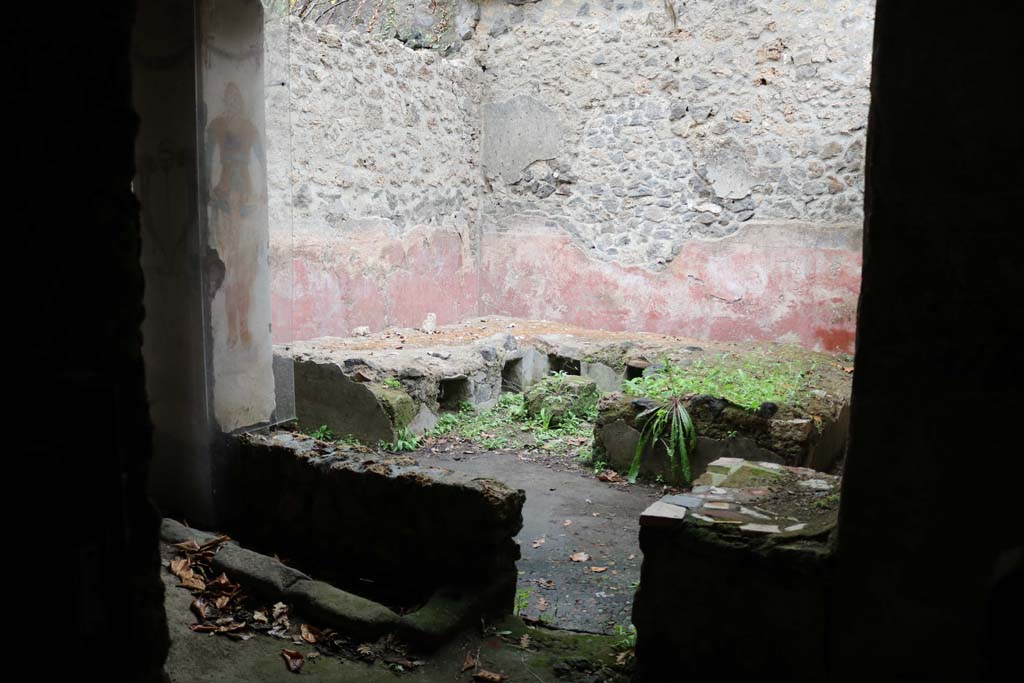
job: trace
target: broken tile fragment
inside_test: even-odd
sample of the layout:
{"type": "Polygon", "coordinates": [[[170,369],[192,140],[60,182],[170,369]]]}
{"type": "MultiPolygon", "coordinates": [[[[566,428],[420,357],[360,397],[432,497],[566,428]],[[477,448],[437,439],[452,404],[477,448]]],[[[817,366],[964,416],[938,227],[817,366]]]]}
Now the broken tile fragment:
{"type": "Polygon", "coordinates": [[[641,526],[664,526],[677,524],[683,520],[687,512],[686,508],[670,504],[660,501],[656,501],[649,506],[642,514],[640,520],[641,526]]]}

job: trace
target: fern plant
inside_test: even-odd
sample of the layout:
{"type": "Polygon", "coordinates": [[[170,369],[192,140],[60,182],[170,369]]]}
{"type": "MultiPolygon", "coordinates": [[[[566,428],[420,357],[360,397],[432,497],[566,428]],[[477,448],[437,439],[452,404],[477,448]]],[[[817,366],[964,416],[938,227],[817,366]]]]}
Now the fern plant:
{"type": "Polygon", "coordinates": [[[696,446],[696,428],[680,397],[676,396],[645,410],[637,416],[637,423],[643,422],[634,457],[627,478],[630,483],[635,483],[639,472],[642,456],[649,446],[653,448],[659,441],[663,444],[667,452],[674,481],[689,484],[691,478],[690,457],[696,446]]]}

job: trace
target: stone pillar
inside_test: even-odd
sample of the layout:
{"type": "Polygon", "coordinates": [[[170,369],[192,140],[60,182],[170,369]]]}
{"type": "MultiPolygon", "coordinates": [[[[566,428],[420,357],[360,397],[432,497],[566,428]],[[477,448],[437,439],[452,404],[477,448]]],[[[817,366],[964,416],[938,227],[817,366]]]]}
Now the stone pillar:
{"type": "MultiPolygon", "coordinates": [[[[137,141],[135,190],[142,206],[143,245],[142,264],[147,277],[144,351],[155,432],[155,463],[151,487],[164,512],[184,517],[194,523],[214,524],[221,501],[215,501],[223,470],[222,435],[293,417],[290,364],[274,363],[271,344],[269,218],[286,234],[276,242],[290,244],[290,189],[282,181],[290,162],[287,126],[287,33],[284,21],[271,22],[272,45],[267,46],[264,6],[254,0],[172,0],[143,5],[135,31],[134,76],[136,106],[144,122],[137,141]],[[268,145],[265,88],[277,88],[274,140],[268,145]],[[278,170],[273,189],[268,187],[268,157],[278,170]],[[267,83],[266,61],[273,63],[273,78],[267,83]]],[[[288,321],[288,310],[276,311],[278,318],[288,321]]],[[[278,277],[290,278],[286,267],[278,277]]]]}
{"type": "Polygon", "coordinates": [[[275,406],[271,332],[267,158],[264,98],[264,16],[261,4],[251,0],[205,0],[199,4],[198,37],[199,134],[202,153],[200,160],[200,228],[202,247],[210,256],[203,274],[206,279],[211,366],[208,379],[212,384],[212,413],[217,424],[225,433],[271,421],[275,406]]]}
{"type": "Polygon", "coordinates": [[[141,3],[133,36],[133,101],[142,121],[136,141],[134,190],[141,207],[142,252],[141,260],[146,279],[143,354],[146,366],[147,390],[154,427],[154,459],[150,487],[164,514],[182,515],[197,524],[212,523],[214,479],[211,450],[215,430],[208,408],[211,396],[208,390],[202,264],[205,253],[199,232],[198,151],[196,129],[196,72],[195,11],[193,0],[141,3]]]}

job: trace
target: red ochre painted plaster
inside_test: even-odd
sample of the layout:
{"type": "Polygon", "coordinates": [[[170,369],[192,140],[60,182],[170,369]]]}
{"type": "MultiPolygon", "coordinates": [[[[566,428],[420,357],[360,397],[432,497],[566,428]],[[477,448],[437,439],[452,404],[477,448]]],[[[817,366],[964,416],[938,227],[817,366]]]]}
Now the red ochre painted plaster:
{"type": "Polygon", "coordinates": [[[274,287],[275,341],[349,334],[354,327],[419,326],[430,311],[436,313],[438,325],[487,314],[559,321],[590,328],[654,332],[721,341],[766,340],[794,342],[811,349],[852,352],[861,263],[859,249],[791,246],[765,246],[730,239],[687,242],[669,265],[660,272],[603,261],[590,256],[567,236],[548,233],[494,233],[483,236],[479,257],[473,255],[457,232],[423,230],[398,239],[382,233],[354,239],[347,235],[333,238],[335,243],[298,245],[292,252],[293,275],[290,308],[286,275],[279,274],[274,287]]]}

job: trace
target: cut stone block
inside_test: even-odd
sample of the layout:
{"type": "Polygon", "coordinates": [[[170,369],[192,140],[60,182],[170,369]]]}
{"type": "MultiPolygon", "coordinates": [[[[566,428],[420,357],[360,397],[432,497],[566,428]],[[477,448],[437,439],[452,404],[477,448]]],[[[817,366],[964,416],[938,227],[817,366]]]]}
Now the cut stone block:
{"type": "Polygon", "coordinates": [[[595,362],[581,361],[581,376],[587,377],[595,381],[599,390],[604,393],[616,392],[622,390],[623,374],[604,364],[605,363],[595,362]]]}
{"type": "MultiPolygon", "coordinates": [[[[329,444],[291,432],[240,435],[227,475],[225,527],[253,549],[285,555],[318,578],[327,574],[337,578],[339,587],[355,591],[366,580],[400,600],[421,601],[446,585],[462,585],[468,590],[513,573],[520,553],[514,538],[521,528],[525,494],[492,480],[420,465],[413,457],[377,455],[342,444],[329,444]],[[408,581],[410,567],[415,567],[416,582],[408,581]]],[[[514,590],[506,596],[510,608],[514,590]]]]}
{"type": "Polygon", "coordinates": [[[770,672],[791,681],[825,681],[825,642],[828,589],[832,568],[831,536],[837,520],[838,499],[831,493],[801,484],[808,481],[823,481],[838,491],[838,478],[807,469],[725,459],[713,462],[705,477],[724,477],[728,483],[745,483],[770,473],[774,478],[768,486],[695,486],[692,493],[666,497],[651,507],[691,510],[673,525],[647,511],[641,519],[640,544],[644,555],[640,586],[634,600],[633,621],[637,629],[637,663],[642,669],[638,680],[658,680],[654,672],[770,672]],[[681,620],[681,614],[700,616],[681,620]],[[742,661],[734,655],[742,650],[742,661]]]}

